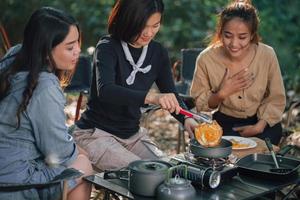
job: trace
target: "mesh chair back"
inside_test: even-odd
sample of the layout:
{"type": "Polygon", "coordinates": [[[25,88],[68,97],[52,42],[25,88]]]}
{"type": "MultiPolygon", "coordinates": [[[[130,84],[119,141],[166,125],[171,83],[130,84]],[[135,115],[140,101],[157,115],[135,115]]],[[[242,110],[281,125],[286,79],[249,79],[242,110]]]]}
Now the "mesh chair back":
{"type": "Polygon", "coordinates": [[[187,81],[191,81],[193,77],[195,66],[196,61],[197,57],[199,54],[203,49],[201,48],[192,48],[190,49],[182,49],[181,52],[182,59],[181,72],[181,79],[187,81]]]}
{"type": "MultiPolygon", "coordinates": [[[[189,95],[189,91],[193,77],[196,61],[198,54],[204,49],[200,48],[192,48],[190,49],[182,49],[181,52],[181,67],[180,71],[181,77],[180,76],[181,81],[175,84],[176,89],[179,94],[179,97],[183,100],[189,110],[195,107],[195,104],[193,98],[189,95]]],[[[181,147],[182,146],[183,147],[183,151],[185,151],[185,141],[184,130],[185,130],[182,124],[179,124],[178,128],[177,147],[177,153],[180,153],[181,147]]]]}
{"type": "Polygon", "coordinates": [[[78,63],[78,65],[73,76],[70,84],[66,87],[64,91],[68,93],[69,92],[79,92],[79,96],[77,100],[77,103],[76,108],[74,121],[76,122],[79,119],[81,107],[83,96],[85,94],[89,94],[90,84],[91,86],[92,74],[92,65],[91,61],[88,57],[84,56],[80,56],[78,63]]]}
{"type": "Polygon", "coordinates": [[[194,72],[196,60],[199,53],[204,49],[200,48],[192,48],[190,49],[182,49],[181,52],[181,58],[182,62],[181,67],[181,79],[180,77],[181,81],[179,83],[175,83],[176,88],[178,93],[186,95],[188,95],[190,87],[194,72]]]}
{"type": "Polygon", "coordinates": [[[65,92],[81,92],[87,90],[89,90],[91,82],[92,76],[91,62],[90,58],[81,55],[79,59],[77,68],[76,69],[75,73],[72,78],[71,83],[65,88],[65,92]]]}
{"type": "Polygon", "coordinates": [[[14,60],[16,55],[20,50],[22,46],[21,44],[18,44],[14,46],[9,49],[6,53],[0,60],[0,72],[10,66],[10,65],[14,60]]]}

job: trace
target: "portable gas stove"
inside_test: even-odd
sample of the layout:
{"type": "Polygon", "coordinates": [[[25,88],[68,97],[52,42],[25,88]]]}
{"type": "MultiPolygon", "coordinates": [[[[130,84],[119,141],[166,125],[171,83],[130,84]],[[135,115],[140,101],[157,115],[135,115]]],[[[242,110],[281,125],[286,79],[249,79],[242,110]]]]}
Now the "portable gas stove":
{"type": "MultiPolygon", "coordinates": [[[[228,158],[212,158],[196,157],[191,153],[187,152],[182,154],[179,154],[171,158],[169,162],[173,165],[178,165],[182,164],[187,165],[188,169],[187,178],[192,181],[192,182],[196,187],[207,188],[216,188],[225,181],[230,179],[237,174],[237,169],[232,163],[236,162],[236,157],[232,155],[228,156],[228,158]]],[[[176,171],[180,176],[184,176],[182,171],[176,171]]]]}

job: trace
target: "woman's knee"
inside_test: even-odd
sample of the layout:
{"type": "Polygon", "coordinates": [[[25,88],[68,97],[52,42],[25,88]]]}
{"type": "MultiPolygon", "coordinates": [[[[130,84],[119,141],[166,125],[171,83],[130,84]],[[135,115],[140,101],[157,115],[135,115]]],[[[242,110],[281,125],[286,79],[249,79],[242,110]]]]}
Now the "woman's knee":
{"type": "Polygon", "coordinates": [[[80,168],[78,169],[82,171],[83,171],[85,176],[93,174],[93,170],[92,165],[89,159],[86,155],[82,154],[79,154],[77,158],[76,167],[80,168]]]}
{"type": "Polygon", "coordinates": [[[68,167],[76,169],[79,171],[83,173],[84,174],[80,177],[76,179],[76,183],[78,184],[82,184],[83,182],[82,177],[84,176],[88,176],[93,174],[94,172],[91,163],[86,155],[82,154],[79,154],[73,164],[68,167]]]}

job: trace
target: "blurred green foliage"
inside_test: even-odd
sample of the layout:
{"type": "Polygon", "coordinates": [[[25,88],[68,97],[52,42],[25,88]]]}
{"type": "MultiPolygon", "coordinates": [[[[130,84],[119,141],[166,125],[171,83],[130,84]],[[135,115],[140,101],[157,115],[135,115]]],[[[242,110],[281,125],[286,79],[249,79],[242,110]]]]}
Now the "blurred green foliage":
{"type": "MultiPolygon", "coordinates": [[[[277,53],[278,57],[284,77],[285,85],[287,90],[293,90],[300,94],[300,38],[298,34],[300,33],[300,15],[299,11],[300,5],[300,1],[294,0],[252,0],[252,2],[258,9],[261,21],[260,28],[260,34],[264,42],[274,48],[277,53]]],[[[169,50],[172,63],[180,58],[180,49],[185,48],[192,48],[205,47],[208,36],[213,33],[216,21],[216,14],[230,1],[226,0],[164,0],[165,6],[165,14],[163,20],[163,25],[156,39],[161,41],[169,50]]],[[[6,29],[13,45],[20,42],[24,25],[33,11],[42,6],[53,6],[64,10],[70,13],[77,18],[82,28],[83,36],[83,49],[96,44],[100,36],[106,34],[106,25],[109,14],[115,0],[28,0],[24,1],[20,0],[1,0],[0,4],[1,16],[0,21],[6,29]]]]}

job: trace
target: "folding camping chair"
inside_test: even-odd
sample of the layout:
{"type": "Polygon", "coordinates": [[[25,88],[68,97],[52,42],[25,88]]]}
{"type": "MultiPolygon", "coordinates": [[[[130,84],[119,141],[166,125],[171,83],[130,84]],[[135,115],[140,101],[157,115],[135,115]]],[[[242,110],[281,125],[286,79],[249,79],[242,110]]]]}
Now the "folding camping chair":
{"type": "MultiPolygon", "coordinates": [[[[77,170],[73,168],[67,168],[60,174],[50,181],[45,183],[34,184],[26,183],[12,184],[4,183],[0,183],[0,192],[14,192],[23,190],[36,189],[42,189],[50,187],[57,185],[62,184],[63,188],[62,189],[62,195],[61,200],[66,200],[67,198],[68,187],[67,182],[68,180],[77,178],[83,175],[82,173],[77,170]]],[[[45,198],[41,197],[40,196],[41,200],[45,198]]]]}
{"type": "MultiPolygon", "coordinates": [[[[194,101],[192,97],[189,94],[189,92],[191,84],[193,77],[196,61],[198,54],[204,49],[200,48],[191,48],[189,49],[182,49],[181,52],[181,61],[180,76],[175,83],[176,88],[180,98],[184,101],[188,108],[189,109],[191,109],[195,107],[194,101]]],[[[177,145],[177,153],[179,153],[181,149],[181,145],[183,149],[184,152],[185,150],[185,141],[184,128],[182,124],[179,124],[178,130],[177,145]]],[[[173,71],[175,70],[176,66],[173,66],[173,71]]]]}
{"type": "Polygon", "coordinates": [[[92,64],[90,58],[86,56],[81,55],[78,62],[78,65],[69,85],[63,90],[67,93],[75,92],[79,92],[79,96],[77,100],[75,118],[75,123],[79,118],[80,114],[80,110],[82,102],[83,96],[89,94],[90,84],[91,86],[92,72],[92,64]]]}

